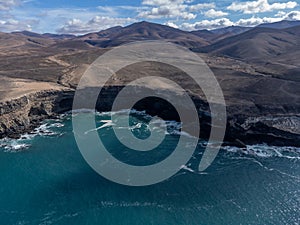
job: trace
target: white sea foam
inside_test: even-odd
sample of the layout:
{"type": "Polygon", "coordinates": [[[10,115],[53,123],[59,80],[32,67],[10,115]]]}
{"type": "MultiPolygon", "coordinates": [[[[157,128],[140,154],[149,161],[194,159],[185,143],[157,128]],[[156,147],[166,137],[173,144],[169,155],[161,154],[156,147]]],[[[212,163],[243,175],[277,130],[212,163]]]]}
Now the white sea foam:
{"type": "Polygon", "coordinates": [[[31,140],[36,136],[38,135],[36,133],[32,133],[30,134],[25,134],[21,135],[21,137],[17,140],[31,140]]]}
{"type": "Polygon", "coordinates": [[[29,142],[31,140],[28,136],[27,138],[29,139],[17,139],[5,138],[0,140],[0,148],[2,148],[4,152],[14,153],[17,152],[28,149],[31,146],[29,142]]]}
{"type": "Polygon", "coordinates": [[[50,127],[54,127],[59,128],[64,127],[64,124],[62,123],[53,123],[55,124],[50,124],[49,128],[50,127]]]}
{"type": "Polygon", "coordinates": [[[66,113],[67,114],[71,114],[76,115],[82,113],[94,113],[97,111],[90,109],[76,109],[78,110],[73,110],[66,113]]]}
{"type": "MultiPolygon", "coordinates": [[[[135,125],[130,127],[130,130],[133,130],[142,128],[143,123],[138,123],[135,125]]],[[[147,127],[149,127],[148,124],[147,127]]]]}
{"type": "Polygon", "coordinates": [[[282,147],[278,146],[270,146],[265,144],[262,144],[258,145],[250,145],[245,148],[240,148],[231,146],[227,146],[223,147],[223,149],[229,152],[237,153],[241,153],[245,155],[251,155],[256,157],[265,158],[276,157],[283,158],[300,160],[300,148],[294,147],[290,147],[286,146],[282,147]]]}
{"type": "Polygon", "coordinates": [[[58,136],[62,134],[60,132],[56,132],[51,129],[55,128],[59,128],[64,127],[64,124],[60,121],[62,120],[55,120],[56,123],[47,122],[34,129],[31,133],[24,134],[19,137],[18,139],[6,138],[0,140],[0,148],[4,149],[4,152],[11,152],[13,153],[18,152],[29,149],[31,147],[31,143],[34,138],[38,136],[58,136]]]}
{"type": "Polygon", "coordinates": [[[100,120],[101,123],[111,123],[113,121],[111,120],[100,120]]]}
{"type": "Polygon", "coordinates": [[[15,140],[9,143],[5,146],[4,145],[5,152],[10,152],[12,153],[17,152],[28,149],[31,145],[23,143],[19,143],[19,142],[15,140]]]}
{"type": "Polygon", "coordinates": [[[195,171],[187,166],[186,165],[182,165],[180,168],[180,169],[185,170],[190,172],[195,173],[195,171]]]}
{"type": "Polygon", "coordinates": [[[94,129],[86,131],[87,132],[84,132],[85,135],[91,132],[97,131],[102,129],[105,128],[110,127],[116,125],[111,121],[109,121],[104,124],[94,129]]]}
{"type": "Polygon", "coordinates": [[[34,130],[34,134],[35,133],[40,136],[52,136],[57,135],[57,133],[50,130],[51,129],[48,129],[52,127],[50,126],[46,123],[47,124],[44,124],[34,130]]]}
{"type": "MultiPolygon", "coordinates": [[[[175,121],[164,121],[155,117],[148,115],[145,111],[129,110],[119,110],[121,111],[113,112],[100,112],[102,113],[96,112],[97,116],[106,116],[119,115],[119,116],[131,114],[140,116],[144,119],[147,120],[151,120],[151,124],[156,125],[149,131],[162,130],[166,130],[166,128],[168,128],[166,132],[165,131],[165,135],[176,135],[181,136],[179,135],[185,136],[191,138],[196,138],[191,135],[185,132],[179,130],[182,128],[182,123],[175,121]]],[[[124,127],[114,127],[114,129],[128,129],[132,131],[136,129],[141,129],[144,125],[146,129],[150,130],[150,128],[149,124],[141,122],[138,122],[132,126],[124,127]]],[[[90,130],[85,132],[85,134],[102,129],[108,127],[113,126],[117,126],[110,120],[102,120],[98,121],[105,124],[95,129],[90,130]]],[[[88,110],[82,110],[77,112],[82,112],[95,113],[94,111],[88,110]]]]}

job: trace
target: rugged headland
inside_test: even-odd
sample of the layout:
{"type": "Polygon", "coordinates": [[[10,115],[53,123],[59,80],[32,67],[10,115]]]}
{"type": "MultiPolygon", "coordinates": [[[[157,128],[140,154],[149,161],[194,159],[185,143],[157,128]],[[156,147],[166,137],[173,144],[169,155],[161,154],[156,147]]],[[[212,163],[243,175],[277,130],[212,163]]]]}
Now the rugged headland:
{"type": "MultiPolygon", "coordinates": [[[[213,33],[209,31],[187,32],[160,25],[142,22],[124,28],[120,27],[78,37],[41,35],[27,32],[8,34],[0,32],[0,137],[18,137],[21,133],[29,132],[45,118],[54,118],[60,114],[71,110],[74,93],[79,80],[87,68],[95,59],[114,46],[138,40],[164,40],[173,42],[189,48],[198,54],[211,68],[222,87],[227,106],[228,119],[225,143],[239,145],[262,143],[267,143],[273,145],[285,145],[300,146],[300,42],[299,38],[300,27],[276,29],[260,27],[252,29],[245,29],[237,28],[240,32],[233,32],[234,28],[213,33]]],[[[97,109],[101,111],[109,110],[114,98],[126,83],[138,77],[147,75],[154,76],[173,77],[182,85],[192,98],[198,110],[201,126],[201,134],[204,139],[208,136],[210,129],[210,114],[208,105],[202,91],[190,81],[185,79],[186,75],[178,69],[155,62],[143,62],[122,69],[106,86],[102,93],[103,98],[97,103],[97,109]]],[[[177,119],[170,107],[157,100],[147,99],[139,105],[137,109],[145,109],[150,113],[161,112],[168,119],[177,119]]],[[[149,88],[159,88],[166,91],[167,84],[153,82],[153,85],[149,84],[149,88]]]]}

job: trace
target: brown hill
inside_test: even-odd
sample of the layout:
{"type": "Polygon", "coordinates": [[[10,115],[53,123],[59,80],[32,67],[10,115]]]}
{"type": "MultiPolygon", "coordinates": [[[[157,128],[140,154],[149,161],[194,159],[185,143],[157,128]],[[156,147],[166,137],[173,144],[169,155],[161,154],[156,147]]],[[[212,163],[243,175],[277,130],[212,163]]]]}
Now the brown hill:
{"type": "Polygon", "coordinates": [[[25,35],[23,32],[13,33],[4,33],[0,32],[0,55],[10,56],[11,55],[29,55],[34,52],[44,48],[52,45],[60,41],[52,38],[44,37],[41,35],[27,32],[25,35]]]}
{"type": "Polygon", "coordinates": [[[168,41],[185,46],[191,48],[197,48],[203,46],[208,45],[208,41],[192,33],[173,28],[163,25],[153,23],[145,22],[139,22],[126,27],[116,27],[103,31],[96,33],[91,33],[77,38],[82,40],[94,46],[103,47],[101,48],[118,46],[127,43],[135,41],[152,40],[161,40],[168,41]]]}
{"type": "Polygon", "coordinates": [[[259,25],[257,26],[260,27],[270,28],[279,29],[284,29],[293,27],[298,26],[300,25],[300,21],[294,21],[284,20],[282,21],[281,21],[273,23],[267,23],[259,25]]]}
{"type": "Polygon", "coordinates": [[[219,28],[221,29],[207,30],[202,30],[192,31],[191,33],[200,37],[204,39],[212,44],[224,39],[230,37],[240,34],[241,34],[252,29],[252,28],[247,27],[233,26],[229,26],[231,27],[219,28]]]}
{"type": "Polygon", "coordinates": [[[279,76],[283,75],[288,79],[295,79],[299,80],[299,76],[293,75],[300,72],[300,26],[280,30],[279,29],[263,28],[259,27],[238,35],[224,39],[202,49],[202,51],[212,53],[212,54],[223,55],[260,65],[263,73],[270,74],[275,74],[279,76]]]}

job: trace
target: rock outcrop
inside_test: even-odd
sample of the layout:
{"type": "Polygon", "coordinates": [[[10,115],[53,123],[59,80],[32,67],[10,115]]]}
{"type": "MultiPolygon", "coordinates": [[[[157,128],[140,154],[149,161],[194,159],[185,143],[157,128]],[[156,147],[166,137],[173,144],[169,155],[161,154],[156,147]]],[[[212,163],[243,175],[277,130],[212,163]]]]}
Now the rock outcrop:
{"type": "Polygon", "coordinates": [[[52,90],[46,91],[38,92],[26,95],[22,97],[1,103],[0,104],[0,138],[7,137],[18,137],[22,133],[29,132],[39,124],[42,120],[54,117],[61,113],[71,110],[72,104],[72,100],[74,93],[73,91],[57,91],[52,90]]]}

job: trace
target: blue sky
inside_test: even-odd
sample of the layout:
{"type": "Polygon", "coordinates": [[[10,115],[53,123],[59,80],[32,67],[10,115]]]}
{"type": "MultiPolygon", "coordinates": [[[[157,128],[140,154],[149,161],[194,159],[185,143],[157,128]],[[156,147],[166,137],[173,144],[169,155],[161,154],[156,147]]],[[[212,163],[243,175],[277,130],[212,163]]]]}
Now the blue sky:
{"type": "Polygon", "coordinates": [[[284,19],[293,20],[300,20],[300,0],[294,0],[221,0],[217,1],[197,0],[99,0],[53,0],[49,1],[43,0],[0,0],[0,31],[8,32],[24,30],[28,30],[40,33],[63,33],[82,34],[101,30],[118,25],[125,26],[132,23],[144,20],[164,24],[185,30],[211,29],[234,25],[245,26],[255,26],[261,23],[280,21],[284,19]]]}

